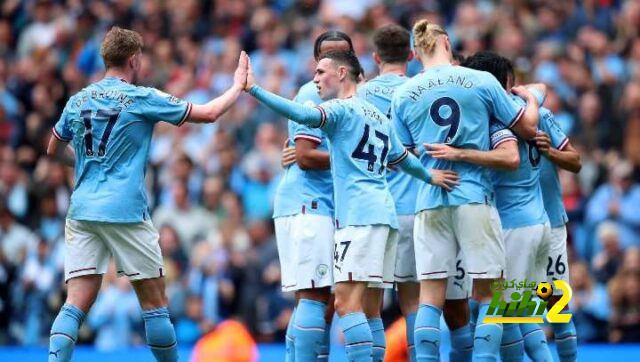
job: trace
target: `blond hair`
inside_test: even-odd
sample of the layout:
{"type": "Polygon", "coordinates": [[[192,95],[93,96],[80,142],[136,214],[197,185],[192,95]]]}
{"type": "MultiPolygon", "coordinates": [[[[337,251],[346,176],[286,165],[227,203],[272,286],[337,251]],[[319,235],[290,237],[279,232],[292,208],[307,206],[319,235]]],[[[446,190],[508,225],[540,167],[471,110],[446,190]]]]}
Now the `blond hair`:
{"type": "Polygon", "coordinates": [[[434,52],[437,40],[440,35],[448,35],[446,31],[439,25],[434,23],[429,23],[427,19],[422,19],[415,24],[413,28],[414,42],[414,48],[425,55],[429,55],[434,52]]]}
{"type": "Polygon", "coordinates": [[[106,35],[102,43],[100,51],[102,57],[105,64],[106,68],[115,67],[121,67],[125,65],[129,57],[141,51],[143,46],[143,40],[141,35],[135,31],[129,30],[114,26],[106,35]]]}

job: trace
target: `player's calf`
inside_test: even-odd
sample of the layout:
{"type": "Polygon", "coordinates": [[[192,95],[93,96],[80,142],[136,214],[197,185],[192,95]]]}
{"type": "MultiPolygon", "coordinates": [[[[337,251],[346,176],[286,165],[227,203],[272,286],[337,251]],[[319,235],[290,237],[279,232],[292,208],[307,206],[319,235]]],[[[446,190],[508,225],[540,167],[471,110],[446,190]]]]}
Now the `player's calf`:
{"type": "Polygon", "coordinates": [[[86,316],[84,312],[72,304],[65,304],[61,309],[54,322],[51,329],[49,350],[48,357],[48,362],[65,362],[70,361],[77,338],[78,331],[86,316]]]}
{"type": "Polygon", "coordinates": [[[366,282],[338,282],[335,287],[335,309],[340,318],[339,322],[345,337],[345,345],[349,361],[363,362],[367,361],[371,361],[373,340],[372,333],[362,307],[362,302],[366,286],[366,282]]]}
{"type": "Polygon", "coordinates": [[[443,315],[451,334],[451,342],[450,361],[455,362],[471,361],[473,345],[473,339],[469,325],[470,313],[467,297],[463,299],[447,299],[444,306],[443,315]]]}
{"type": "Polygon", "coordinates": [[[163,277],[131,281],[143,309],[142,316],[145,325],[146,341],[155,357],[158,362],[173,362],[178,360],[176,336],[173,325],[170,320],[165,293],[165,286],[163,277]]]}
{"type": "Polygon", "coordinates": [[[414,333],[415,323],[419,302],[420,283],[415,282],[397,282],[398,301],[401,312],[404,316],[406,321],[406,336],[410,359],[411,362],[416,362],[416,355],[414,341],[414,333]]]}
{"type": "Polygon", "coordinates": [[[503,331],[502,324],[494,323],[482,323],[485,317],[489,308],[492,293],[489,285],[494,281],[490,279],[475,279],[473,289],[474,298],[479,301],[479,311],[474,336],[474,360],[481,361],[495,361],[499,355],[503,331]]]}
{"type": "Polygon", "coordinates": [[[306,289],[295,292],[299,299],[296,311],[296,316],[293,327],[293,334],[295,338],[294,349],[295,361],[316,361],[321,354],[326,354],[325,339],[327,324],[325,317],[327,306],[331,293],[329,288],[319,288],[315,289],[306,289]]]}
{"type": "Polygon", "coordinates": [[[381,317],[381,310],[383,299],[383,295],[384,289],[376,287],[369,287],[365,292],[365,296],[363,304],[365,314],[367,318],[369,326],[371,330],[373,339],[372,356],[374,362],[382,362],[384,359],[386,348],[386,341],[384,333],[384,326],[381,317]]]}

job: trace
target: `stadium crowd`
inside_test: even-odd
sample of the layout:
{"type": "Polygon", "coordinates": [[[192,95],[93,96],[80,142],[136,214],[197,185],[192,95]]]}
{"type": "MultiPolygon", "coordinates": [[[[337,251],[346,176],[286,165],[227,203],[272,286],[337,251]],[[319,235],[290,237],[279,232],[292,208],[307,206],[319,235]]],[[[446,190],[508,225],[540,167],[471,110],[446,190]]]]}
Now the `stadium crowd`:
{"type": "MultiPolygon", "coordinates": [[[[260,84],[276,93],[292,96],[313,74],[312,40],[324,30],[335,27],[350,35],[368,78],[375,75],[369,35],[376,27],[393,21],[409,28],[416,18],[425,18],[445,25],[457,50],[465,56],[489,48],[515,61],[520,81],[543,81],[550,87],[545,103],[582,154],[583,169],[578,175],[560,172],[565,204],[570,217],[570,266],[550,262],[548,269],[570,267],[573,292],[572,308],[580,342],[640,342],[640,2],[632,0],[537,1],[371,0],[221,0],[209,1],[187,0],[5,0],[0,6],[0,344],[46,345],[51,322],[64,300],[63,275],[64,221],[73,184],[73,171],[44,155],[51,130],[69,96],[104,74],[98,48],[105,31],[115,24],[142,33],[145,45],[139,84],[153,86],[197,104],[221,94],[231,83],[240,49],[248,50],[260,84]]],[[[147,173],[148,194],[165,259],[168,294],[179,344],[191,344],[225,318],[240,318],[258,341],[283,341],[293,299],[280,291],[279,267],[272,220],[272,196],[281,175],[280,157],[286,134],[286,121],[244,95],[222,119],[213,125],[156,125],[147,173]]],[[[130,283],[111,270],[104,279],[103,289],[82,330],[80,342],[94,342],[99,349],[108,350],[144,343],[139,307],[130,283]]],[[[399,314],[392,301],[385,306],[388,320],[399,314]]],[[[411,62],[410,73],[420,72],[419,63],[411,62]]]]}

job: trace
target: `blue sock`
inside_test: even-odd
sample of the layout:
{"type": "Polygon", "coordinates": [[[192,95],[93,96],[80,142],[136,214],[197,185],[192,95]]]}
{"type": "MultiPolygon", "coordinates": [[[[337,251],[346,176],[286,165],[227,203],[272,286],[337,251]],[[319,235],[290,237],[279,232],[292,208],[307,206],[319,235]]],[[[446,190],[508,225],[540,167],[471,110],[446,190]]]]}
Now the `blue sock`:
{"type": "Polygon", "coordinates": [[[142,317],[144,321],[146,334],[146,340],[153,354],[158,362],[173,362],[178,360],[176,336],[173,326],[169,318],[169,313],[166,307],[161,308],[142,310],[142,317]]]}
{"type": "Polygon", "coordinates": [[[345,344],[347,356],[350,362],[372,362],[372,350],[373,338],[365,314],[361,312],[355,312],[353,313],[347,314],[339,318],[339,323],[343,331],[345,339],[345,344]]]}
{"type": "Polygon", "coordinates": [[[414,329],[414,343],[417,361],[423,362],[434,361],[439,361],[440,335],[440,317],[442,313],[441,309],[435,306],[428,304],[420,304],[417,314],[414,329]]]}
{"type": "Polygon", "coordinates": [[[494,323],[484,323],[482,322],[487,313],[490,303],[479,303],[478,316],[475,331],[473,353],[473,360],[478,362],[491,361],[498,361],[500,357],[500,349],[502,334],[502,324],[494,323]]]}
{"type": "Polygon", "coordinates": [[[295,358],[294,339],[293,334],[294,336],[294,330],[293,325],[294,327],[295,316],[297,308],[294,307],[287,327],[285,338],[286,353],[285,354],[285,362],[295,362],[295,358]]]}
{"type": "Polygon", "coordinates": [[[554,331],[555,340],[557,348],[558,355],[561,362],[572,362],[577,360],[577,335],[574,323],[572,320],[568,323],[552,323],[551,325],[554,331]]]}
{"type": "Polygon", "coordinates": [[[78,308],[70,304],[64,304],[61,309],[52,325],[50,335],[50,341],[48,359],[49,362],[65,362],[70,361],[77,338],[78,331],[85,317],[85,313],[78,308]]]}
{"type": "Polygon", "coordinates": [[[323,337],[323,341],[318,356],[318,361],[328,361],[330,352],[331,340],[331,325],[327,324],[325,328],[325,332],[323,337]]]}
{"type": "Polygon", "coordinates": [[[414,332],[415,324],[417,313],[411,313],[406,316],[406,335],[408,348],[409,352],[410,362],[417,362],[415,347],[414,342],[414,332]]]}
{"type": "Polygon", "coordinates": [[[324,317],[326,308],[325,304],[321,302],[308,299],[300,299],[298,303],[294,327],[295,331],[295,355],[296,361],[305,362],[315,362],[318,357],[324,337],[326,322],[324,317]]]}
{"type": "Polygon", "coordinates": [[[469,298],[470,320],[469,327],[470,325],[470,331],[473,338],[473,334],[474,336],[476,326],[476,322],[478,318],[479,307],[479,303],[474,299],[473,298],[469,298]]]}
{"type": "Polygon", "coordinates": [[[523,361],[524,353],[524,345],[519,323],[507,323],[503,325],[503,332],[500,352],[503,362],[516,362],[523,361]]]}
{"type": "Polygon", "coordinates": [[[535,362],[552,362],[553,360],[545,335],[538,323],[521,323],[520,326],[521,331],[524,341],[525,350],[529,358],[530,358],[535,362]]]}
{"type": "Polygon", "coordinates": [[[372,319],[368,319],[368,323],[373,337],[372,356],[373,362],[384,362],[384,358],[386,349],[386,341],[384,331],[384,326],[381,318],[374,318],[372,319]]]}
{"type": "Polygon", "coordinates": [[[450,362],[462,362],[471,361],[473,346],[473,338],[471,332],[469,324],[457,329],[450,332],[451,336],[451,341],[450,362]]]}

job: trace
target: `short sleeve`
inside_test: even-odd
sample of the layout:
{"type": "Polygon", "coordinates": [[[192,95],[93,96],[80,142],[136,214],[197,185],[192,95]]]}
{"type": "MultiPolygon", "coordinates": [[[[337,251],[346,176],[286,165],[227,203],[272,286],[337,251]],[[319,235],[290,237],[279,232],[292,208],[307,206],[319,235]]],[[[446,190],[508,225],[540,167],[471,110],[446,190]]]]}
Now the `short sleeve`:
{"type": "Polygon", "coordinates": [[[555,118],[552,112],[545,108],[540,108],[540,121],[539,128],[543,131],[548,134],[551,140],[551,145],[558,150],[562,150],[568,144],[569,140],[565,133],[564,133],[559,125],[555,120],[555,118]]]}
{"type": "Polygon", "coordinates": [[[491,149],[495,149],[501,144],[508,141],[516,141],[517,143],[517,138],[511,130],[505,127],[502,123],[492,120],[490,123],[490,137],[491,149]]]}
{"type": "Polygon", "coordinates": [[[323,103],[316,107],[321,113],[321,119],[320,124],[315,128],[320,128],[328,134],[332,134],[337,129],[341,122],[338,121],[343,118],[344,118],[347,113],[347,107],[344,101],[338,99],[334,99],[323,103]]]}
{"type": "Polygon", "coordinates": [[[390,148],[388,160],[389,160],[388,165],[395,165],[401,162],[408,156],[408,151],[399,139],[396,133],[391,127],[389,136],[390,140],[390,148]]]}
{"type": "Polygon", "coordinates": [[[395,95],[392,101],[390,113],[393,128],[399,141],[403,144],[405,148],[415,148],[415,143],[412,138],[409,130],[406,123],[404,121],[399,110],[399,100],[395,95]]]}
{"type": "Polygon", "coordinates": [[[71,121],[69,118],[69,113],[66,106],[59,119],[54,126],[52,130],[54,136],[59,140],[64,142],[68,142],[72,140],[73,136],[73,132],[71,126],[71,121]]]}
{"type": "Polygon", "coordinates": [[[507,93],[496,79],[491,75],[487,75],[484,87],[484,95],[489,106],[491,114],[494,118],[507,127],[512,128],[519,120],[524,113],[525,109],[525,106],[520,105],[511,97],[507,93]]]}
{"type": "MultiPolygon", "coordinates": [[[[294,141],[300,139],[304,139],[320,144],[322,141],[322,130],[319,128],[314,128],[310,127],[300,124],[295,123],[295,130],[293,136],[294,141]]],[[[294,100],[295,101],[304,105],[304,106],[313,108],[315,105],[314,101],[308,100],[301,102],[297,96],[294,100]]]]}
{"type": "Polygon", "coordinates": [[[527,90],[532,93],[532,94],[536,99],[539,105],[542,106],[546,98],[546,96],[541,92],[537,89],[533,87],[528,87],[527,90]]]}
{"type": "Polygon", "coordinates": [[[149,91],[145,93],[142,103],[144,108],[142,112],[150,121],[154,122],[163,121],[179,126],[183,124],[189,116],[192,107],[191,103],[153,88],[145,88],[149,91]]]}

